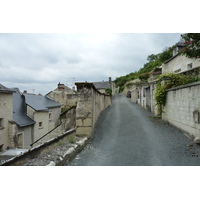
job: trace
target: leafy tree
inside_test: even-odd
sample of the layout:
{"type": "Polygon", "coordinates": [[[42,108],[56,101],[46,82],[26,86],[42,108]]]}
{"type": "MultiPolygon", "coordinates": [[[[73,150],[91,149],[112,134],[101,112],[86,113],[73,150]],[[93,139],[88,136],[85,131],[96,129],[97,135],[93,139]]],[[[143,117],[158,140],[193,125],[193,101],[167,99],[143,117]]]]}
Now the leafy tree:
{"type": "Polygon", "coordinates": [[[200,58],[200,33],[187,33],[180,36],[183,38],[184,42],[184,47],[181,51],[182,54],[185,55],[190,58],[200,58]]]}
{"type": "Polygon", "coordinates": [[[157,59],[157,55],[153,54],[152,54],[148,56],[147,59],[149,62],[154,61],[157,59]]]}
{"type": "Polygon", "coordinates": [[[124,86],[126,83],[126,82],[137,79],[138,78],[142,79],[143,81],[147,79],[148,79],[149,72],[150,72],[157,67],[160,67],[162,63],[166,61],[170,58],[172,57],[172,50],[174,46],[170,47],[168,47],[164,48],[163,52],[155,55],[156,54],[152,54],[147,57],[148,63],[145,63],[142,69],[141,67],[137,73],[137,71],[126,75],[127,76],[123,76],[116,78],[115,83],[118,88],[119,86],[119,92],[123,91],[124,87],[124,86]]]}
{"type": "Polygon", "coordinates": [[[166,61],[172,57],[173,56],[172,52],[172,48],[167,48],[167,49],[163,51],[163,52],[159,54],[159,59],[161,63],[165,62],[166,61]]]}

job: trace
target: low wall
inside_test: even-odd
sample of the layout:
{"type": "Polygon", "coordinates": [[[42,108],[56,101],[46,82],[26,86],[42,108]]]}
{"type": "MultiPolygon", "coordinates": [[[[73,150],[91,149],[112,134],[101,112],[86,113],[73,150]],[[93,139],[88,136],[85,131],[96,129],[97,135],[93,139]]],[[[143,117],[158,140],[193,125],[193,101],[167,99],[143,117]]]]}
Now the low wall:
{"type": "Polygon", "coordinates": [[[165,107],[164,112],[162,115],[162,119],[165,120],[179,128],[187,132],[192,137],[196,140],[200,139],[200,82],[196,82],[196,83],[186,85],[170,89],[167,93],[167,102],[165,107]]]}
{"type": "Polygon", "coordinates": [[[108,95],[101,93],[96,89],[92,83],[89,83],[85,82],[87,83],[76,83],[79,97],[77,104],[76,111],[76,134],[81,136],[84,135],[90,136],[92,133],[92,131],[97,120],[101,112],[109,106],[111,105],[111,97],[108,95]]]}
{"type": "Polygon", "coordinates": [[[29,160],[35,157],[37,157],[44,153],[49,151],[57,146],[58,146],[58,142],[61,142],[68,139],[68,136],[75,133],[75,129],[72,129],[56,137],[51,139],[52,140],[47,141],[44,143],[30,149],[22,154],[10,159],[1,165],[2,166],[20,166],[27,162],[29,160]]]}

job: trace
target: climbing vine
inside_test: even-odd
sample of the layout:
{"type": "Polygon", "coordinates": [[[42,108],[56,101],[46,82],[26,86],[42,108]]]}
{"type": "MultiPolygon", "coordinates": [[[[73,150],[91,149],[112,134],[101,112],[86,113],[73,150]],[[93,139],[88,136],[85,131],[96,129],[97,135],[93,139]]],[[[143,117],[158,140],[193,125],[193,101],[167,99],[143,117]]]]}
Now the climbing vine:
{"type": "Polygon", "coordinates": [[[167,91],[168,89],[183,85],[187,84],[192,82],[192,80],[189,76],[177,74],[169,73],[171,74],[164,74],[159,77],[158,80],[156,87],[156,91],[155,95],[156,105],[158,105],[160,109],[160,110],[161,115],[166,104],[167,95],[167,91]]]}

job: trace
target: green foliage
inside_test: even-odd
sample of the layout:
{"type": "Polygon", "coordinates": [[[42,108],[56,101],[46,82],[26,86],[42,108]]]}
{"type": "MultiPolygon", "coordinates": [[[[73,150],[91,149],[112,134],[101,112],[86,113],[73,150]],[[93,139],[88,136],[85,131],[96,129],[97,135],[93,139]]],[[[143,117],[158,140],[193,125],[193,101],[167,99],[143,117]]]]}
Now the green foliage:
{"type": "Polygon", "coordinates": [[[124,86],[119,86],[119,93],[123,91],[124,90],[124,86]]]}
{"type": "Polygon", "coordinates": [[[134,84],[135,83],[129,82],[131,83],[127,83],[126,86],[128,88],[132,87],[134,84]]]}
{"type": "Polygon", "coordinates": [[[110,88],[106,88],[105,91],[105,93],[111,96],[112,96],[112,89],[110,88]]]}
{"type": "Polygon", "coordinates": [[[144,64],[143,68],[139,68],[141,69],[137,72],[133,72],[125,76],[118,77],[115,81],[116,87],[119,87],[119,92],[122,92],[124,88],[124,85],[128,82],[135,79],[139,78],[143,81],[146,81],[148,78],[149,72],[150,72],[155,68],[161,66],[162,63],[166,61],[170,58],[172,57],[172,50],[174,46],[168,48],[165,48],[163,51],[163,52],[156,55],[154,54],[152,54],[147,57],[148,63],[144,64]]]}
{"type": "Polygon", "coordinates": [[[191,78],[185,75],[175,74],[171,73],[169,74],[165,74],[160,76],[158,80],[158,82],[156,86],[156,91],[155,95],[156,105],[159,105],[161,114],[163,111],[163,109],[166,103],[167,93],[167,89],[173,88],[182,85],[184,85],[191,82],[191,78]]]}
{"type": "Polygon", "coordinates": [[[70,143],[75,143],[75,137],[72,135],[68,137],[69,144],[70,143]]]}
{"type": "Polygon", "coordinates": [[[168,48],[160,54],[158,54],[159,60],[161,63],[165,62],[166,61],[172,57],[173,55],[172,51],[172,47],[168,48]]]}
{"type": "Polygon", "coordinates": [[[60,140],[59,139],[58,146],[62,146],[63,144],[64,143],[60,140]]]}
{"type": "Polygon", "coordinates": [[[153,54],[152,54],[148,56],[147,59],[149,62],[154,61],[157,59],[157,55],[153,54]]]}
{"type": "Polygon", "coordinates": [[[182,54],[188,56],[186,57],[195,58],[200,58],[200,33],[187,33],[180,36],[183,38],[184,42],[184,47],[181,51],[182,54]]]}
{"type": "Polygon", "coordinates": [[[126,83],[127,82],[138,78],[138,73],[137,72],[133,72],[125,76],[123,76],[116,78],[114,82],[115,82],[117,88],[118,86],[119,88],[119,92],[122,92],[124,88],[124,86],[126,83]]]}
{"type": "Polygon", "coordinates": [[[61,113],[63,113],[69,111],[71,107],[65,107],[61,108],[61,113]]]}
{"type": "Polygon", "coordinates": [[[149,73],[147,72],[148,73],[143,73],[139,74],[139,79],[145,81],[143,80],[147,80],[149,77],[149,73]]]}

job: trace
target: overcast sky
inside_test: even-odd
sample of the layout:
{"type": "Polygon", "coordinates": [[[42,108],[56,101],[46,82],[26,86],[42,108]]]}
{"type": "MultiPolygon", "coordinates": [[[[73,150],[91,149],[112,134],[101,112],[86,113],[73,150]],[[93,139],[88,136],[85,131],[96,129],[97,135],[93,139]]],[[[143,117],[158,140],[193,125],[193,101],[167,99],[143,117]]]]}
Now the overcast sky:
{"type": "Polygon", "coordinates": [[[139,70],[147,61],[147,56],[151,54],[156,54],[162,52],[165,47],[169,47],[180,41],[180,33],[149,33],[142,34],[138,33],[125,33],[113,34],[109,33],[93,34],[74,34],[70,33],[62,34],[48,34],[44,33],[40,34],[34,33],[33,34],[27,33],[0,33],[0,75],[1,73],[0,83],[8,87],[18,87],[21,91],[26,90],[29,92],[40,93],[44,95],[57,87],[58,82],[63,83],[71,87],[73,82],[87,81],[92,82],[106,80],[111,76],[113,80],[117,77],[139,70]]]}

